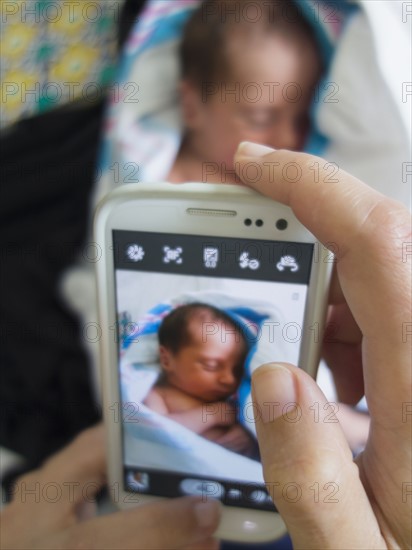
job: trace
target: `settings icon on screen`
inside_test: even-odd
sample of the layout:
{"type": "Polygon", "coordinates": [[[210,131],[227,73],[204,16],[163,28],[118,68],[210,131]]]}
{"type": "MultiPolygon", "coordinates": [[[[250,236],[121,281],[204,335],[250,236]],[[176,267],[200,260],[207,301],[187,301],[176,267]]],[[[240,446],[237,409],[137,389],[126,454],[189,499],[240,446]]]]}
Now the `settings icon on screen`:
{"type": "Polygon", "coordinates": [[[143,260],[145,253],[143,247],[137,244],[132,244],[127,247],[126,253],[127,257],[132,261],[137,262],[143,260]]]}

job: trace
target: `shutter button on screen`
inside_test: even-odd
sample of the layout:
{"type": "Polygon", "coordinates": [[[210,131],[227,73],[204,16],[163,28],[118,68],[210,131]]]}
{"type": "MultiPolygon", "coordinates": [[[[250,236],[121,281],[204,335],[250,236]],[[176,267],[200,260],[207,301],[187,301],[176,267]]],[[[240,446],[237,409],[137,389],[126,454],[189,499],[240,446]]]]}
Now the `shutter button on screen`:
{"type": "Polygon", "coordinates": [[[206,497],[217,498],[221,498],[224,494],[224,487],[219,483],[215,481],[203,480],[187,478],[180,483],[180,489],[184,494],[193,495],[197,495],[206,497]]]}

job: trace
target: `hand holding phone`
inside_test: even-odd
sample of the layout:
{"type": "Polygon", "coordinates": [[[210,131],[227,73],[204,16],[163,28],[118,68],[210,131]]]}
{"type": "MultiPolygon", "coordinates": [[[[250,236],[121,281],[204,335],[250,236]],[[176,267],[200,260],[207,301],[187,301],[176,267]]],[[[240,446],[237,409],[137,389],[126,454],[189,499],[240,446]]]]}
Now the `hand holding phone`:
{"type": "Polygon", "coordinates": [[[254,395],[257,403],[265,402],[267,394],[295,400],[303,412],[298,426],[279,418],[269,425],[257,418],[260,446],[266,481],[276,480],[279,484],[273,496],[280,512],[287,522],[293,545],[300,548],[385,548],[393,542],[400,547],[410,546],[411,417],[410,397],[411,379],[410,359],[411,265],[411,218],[407,208],[383,195],[341,169],[337,173],[334,183],[329,180],[329,165],[321,158],[285,150],[277,151],[251,143],[244,143],[239,147],[235,160],[244,175],[244,183],[273,199],[291,206],[299,220],[336,253],[336,279],[331,289],[328,322],[336,324],[333,340],[324,342],[323,351],[337,383],[338,395],[346,402],[355,404],[364,393],[367,400],[373,426],[364,451],[354,460],[339,424],[330,414],[329,404],[316,383],[301,370],[289,365],[260,367],[253,376],[254,395]],[[284,170],[292,164],[300,168],[299,177],[293,182],[284,180],[284,170]],[[251,162],[259,173],[259,180],[250,180],[244,170],[251,162]],[[289,496],[282,490],[292,480],[296,491],[289,496]],[[314,177],[313,166],[319,167],[318,176],[314,177]]]}
{"type": "MultiPolygon", "coordinates": [[[[263,198],[252,191],[234,186],[194,184],[139,184],[118,189],[101,204],[96,220],[96,239],[104,251],[98,270],[100,320],[104,336],[102,343],[104,406],[109,445],[109,478],[111,486],[118,488],[117,500],[121,508],[155,499],[188,494],[220,499],[225,507],[218,537],[244,541],[270,540],[284,533],[285,527],[272,502],[271,488],[264,483],[256,437],[255,420],[259,415],[278,414],[279,403],[271,400],[258,407],[251,397],[251,374],[261,364],[270,361],[286,361],[298,365],[314,377],[317,367],[329,280],[333,257],[296,219],[289,208],[263,198]]],[[[293,421],[294,403],[285,403],[280,412],[293,421]]]]}

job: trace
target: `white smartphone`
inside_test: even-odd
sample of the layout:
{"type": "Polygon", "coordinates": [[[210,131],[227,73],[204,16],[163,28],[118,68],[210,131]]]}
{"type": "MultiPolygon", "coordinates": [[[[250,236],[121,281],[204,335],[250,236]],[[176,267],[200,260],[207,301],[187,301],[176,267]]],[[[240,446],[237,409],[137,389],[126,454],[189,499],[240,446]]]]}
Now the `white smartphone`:
{"type": "MultiPolygon", "coordinates": [[[[95,220],[95,239],[103,252],[97,267],[101,341],[103,403],[108,445],[109,488],[115,502],[122,508],[155,500],[190,495],[219,499],[223,505],[223,518],[217,534],[221,539],[248,542],[273,540],[285,533],[285,525],[272,503],[270,486],[264,484],[256,437],[255,416],[260,413],[251,399],[251,374],[261,363],[287,361],[316,376],[333,256],[294,216],[290,209],[241,186],[201,184],[141,184],[122,186],[108,195],[98,207],[95,220]]],[[[280,412],[291,421],[296,408],[292,403],[280,412]]]]}

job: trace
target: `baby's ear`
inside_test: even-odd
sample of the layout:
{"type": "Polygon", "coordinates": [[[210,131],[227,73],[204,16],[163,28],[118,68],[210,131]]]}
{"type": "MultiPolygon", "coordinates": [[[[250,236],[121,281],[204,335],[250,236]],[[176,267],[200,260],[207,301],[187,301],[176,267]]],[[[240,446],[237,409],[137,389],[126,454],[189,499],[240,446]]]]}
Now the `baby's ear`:
{"type": "Polygon", "coordinates": [[[171,370],[171,360],[170,362],[171,357],[171,353],[166,347],[161,345],[159,348],[159,356],[160,364],[164,371],[168,371],[171,370]]]}
{"type": "Polygon", "coordinates": [[[201,92],[198,86],[196,86],[191,80],[185,79],[180,81],[179,86],[179,92],[184,123],[184,126],[188,129],[196,129],[199,125],[203,111],[204,104],[202,102],[201,92]]]}

